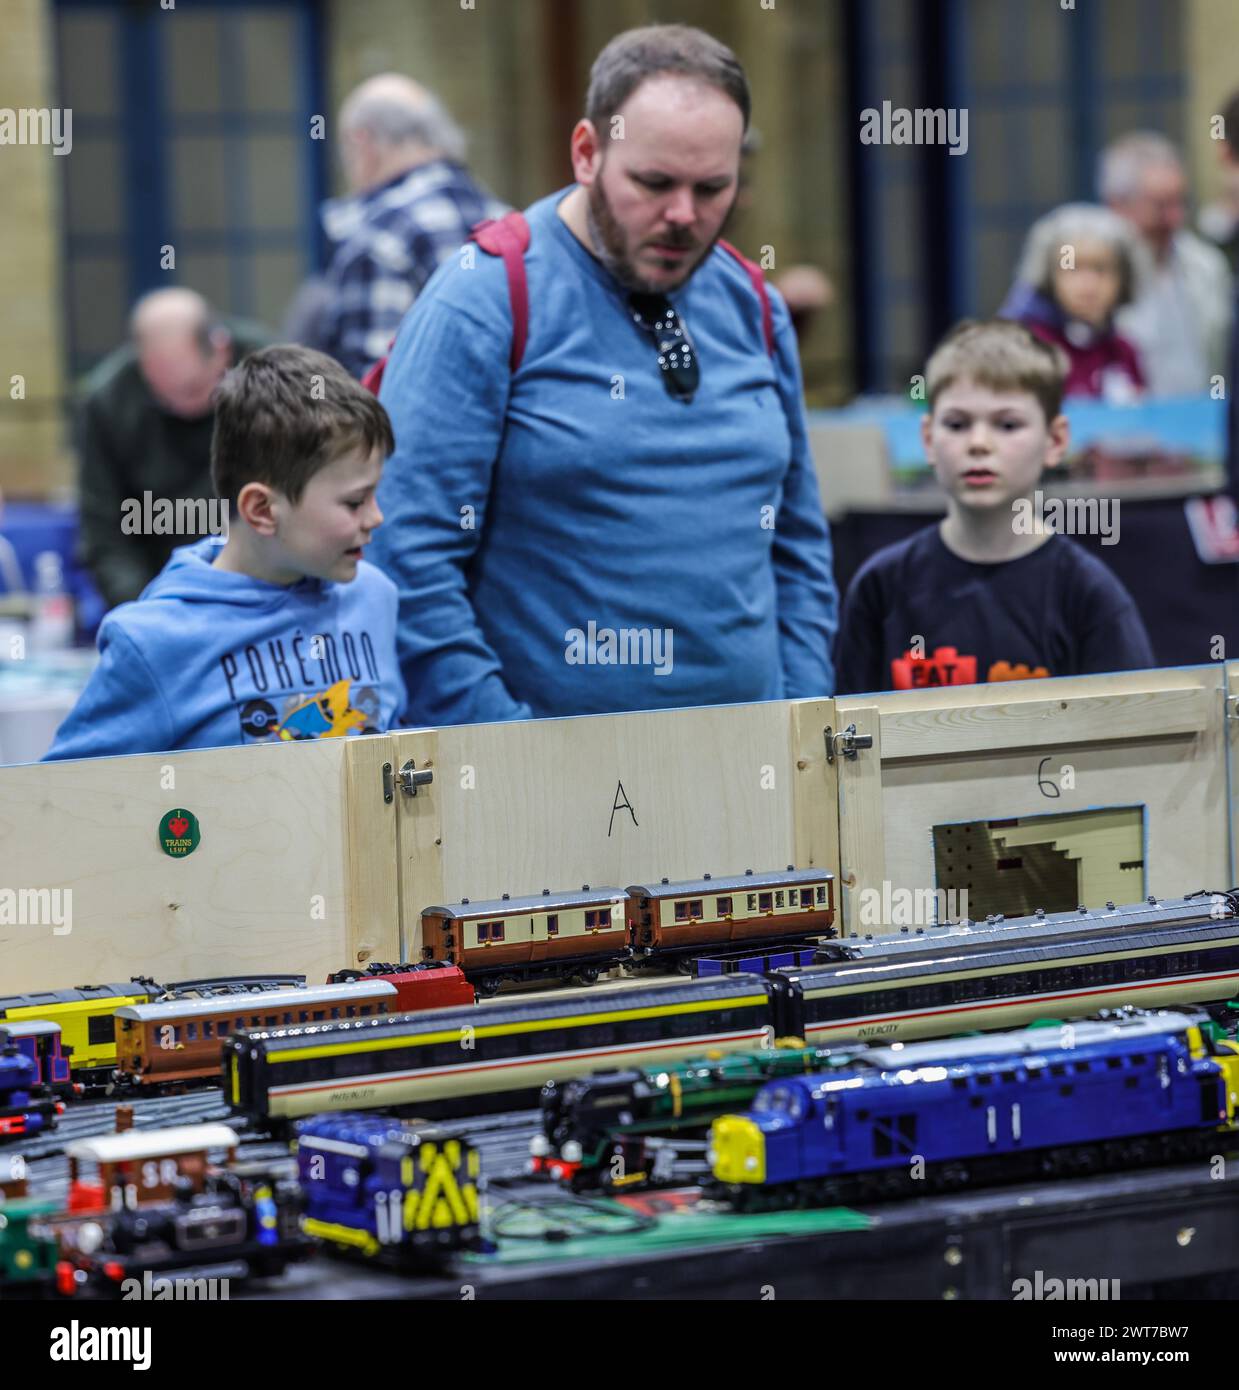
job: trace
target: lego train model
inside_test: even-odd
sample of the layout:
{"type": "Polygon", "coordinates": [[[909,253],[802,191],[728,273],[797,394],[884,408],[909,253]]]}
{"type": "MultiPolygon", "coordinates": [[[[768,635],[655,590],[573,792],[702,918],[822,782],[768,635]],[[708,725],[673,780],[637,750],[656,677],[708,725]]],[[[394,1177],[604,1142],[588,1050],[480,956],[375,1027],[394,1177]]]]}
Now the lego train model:
{"type": "Polygon", "coordinates": [[[480,994],[491,995],[504,983],[556,978],[593,984],[602,972],[621,964],[676,965],[709,951],[733,951],[743,946],[790,944],[834,933],[834,875],[822,869],[788,869],[715,878],[636,884],[625,889],[584,885],[581,891],[470,902],[427,907],[421,917],[423,959],[459,966],[480,994]]]}
{"type": "Polygon", "coordinates": [[[40,1080],[65,1099],[118,1086],[150,1090],[163,1086],[217,1080],[220,1046],[228,1032],[367,1016],[372,1012],[399,1012],[472,1003],[476,996],[460,970],[448,964],[422,963],[335,972],[324,986],[306,986],[304,975],[262,975],[191,980],[164,987],[141,977],[130,982],[0,997],[0,1025],[19,1039],[40,1070],[40,1080]],[[38,1034],[37,1050],[28,1038],[38,1034]]]}
{"type": "Polygon", "coordinates": [[[712,1122],[708,1155],[715,1194],[742,1210],[874,1200],[963,1187],[1210,1157],[1239,1147],[1236,1106],[1239,1095],[1239,1043],[1210,1037],[1197,1016],[1172,1012],[1100,1022],[1085,1021],[987,1036],[863,1049],[850,1064],[815,1074],[788,1076],[763,1084],[744,1113],[724,1115],[712,1122]]]}
{"type": "Polygon", "coordinates": [[[760,976],[739,974],[692,981],[657,981],[589,998],[548,995],[494,1003],[484,1011],[443,1009],[422,1015],[388,1016],[305,1029],[285,1028],[230,1038],[224,1048],[224,1095],[234,1110],[269,1125],[325,1110],[414,1105],[420,1115],[465,1103],[479,1109],[537,1094],[546,1080],[567,1081],[603,1066],[644,1067],[681,1062],[709,1051],[751,1051],[790,1037],[814,1047],[849,1040],[907,1040],[1021,1026],[1048,1017],[1080,1017],[1121,1006],[1225,1005],[1239,982],[1239,919],[1235,894],[1183,898],[972,924],[919,936],[828,943],[822,964],[760,976]]]}

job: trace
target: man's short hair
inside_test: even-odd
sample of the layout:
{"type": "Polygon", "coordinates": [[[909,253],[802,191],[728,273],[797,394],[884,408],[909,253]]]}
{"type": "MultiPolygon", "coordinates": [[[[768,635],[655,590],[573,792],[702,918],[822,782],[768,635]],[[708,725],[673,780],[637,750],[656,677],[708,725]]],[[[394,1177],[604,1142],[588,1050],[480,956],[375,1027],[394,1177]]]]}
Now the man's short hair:
{"type": "Polygon", "coordinates": [[[218,495],[234,505],[243,486],[257,481],[277,489],[295,504],[316,472],[343,454],[363,445],[368,453],[381,448],[385,458],[395,449],[391,423],[383,405],[330,356],[299,346],[279,345],[252,352],[224,376],[214,398],[215,417],[211,448],[212,479],[218,495]]]}
{"type": "Polygon", "coordinates": [[[1165,136],[1157,132],[1135,131],[1122,136],[1112,142],[1102,151],[1098,165],[1098,185],[1100,198],[1106,202],[1121,201],[1138,196],[1145,171],[1149,168],[1168,165],[1182,169],[1182,159],[1178,148],[1165,136]]]}
{"type": "Polygon", "coordinates": [[[644,26],[621,33],[605,46],[592,66],[586,98],[585,117],[604,135],[611,119],[644,80],[664,73],[693,77],[726,93],[739,107],[747,131],[751,113],[751,94],[744,68],[730,48],[701,29],[681,24],[644,26]]]}
{"type": "Polygon", "coordinates": [[[1042,340],[1021,324],[1010,320],[965,320],[952,329],[933,352],[926,367],[926,392],[931,412],[944,389],[965,380],[997,392],[1018,391],[1031,393],[1041,405],[1048,423],[1060,414],[1068,365],[1065,354],[1056,346],[1042,340]]]}

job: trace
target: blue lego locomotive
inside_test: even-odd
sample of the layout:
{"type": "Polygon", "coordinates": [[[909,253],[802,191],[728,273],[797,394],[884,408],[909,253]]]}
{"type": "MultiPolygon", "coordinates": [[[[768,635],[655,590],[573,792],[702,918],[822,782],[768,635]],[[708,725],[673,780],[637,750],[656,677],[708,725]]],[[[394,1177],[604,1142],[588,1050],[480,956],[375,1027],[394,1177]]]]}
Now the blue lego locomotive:
{"type": "Polygon", "coordinates": [[[433,1267],[452,1251],[479,1247],[479,1153],[466,1139],[440,1127],[416,1127],[381,1115],[345,1112],[318,1116],[298,1123],[296,1144],[299,1181],[304,1195],[303,1231],[336,1252],[355,1254],[413,1268],[433,1267]]]}
{"type": "Polygon", "coordinates": [[[39,1065],[4,1029],[0,1029],[0,1142],[10,1138],[29,1137],[54,1127],[63,1105],[51,1096],[41,1082],[39,1065]]]}
{"type": "Polygon", "coordinates": [[[1206,1042],[1198,1019],[1182,1014],[1163,1014],[1093,1023],[1085,1022],[975,1038],[866,1049],[852,1065],[817,1075],[791,1076],[763,1085],[746,1114],[719,1117],[712,1126],[709,1161],[720,1195],[741,1208],[886,1197],[993,1181],[1180,1160],[1218,1151],[1220,1130],[1234,1130],[1239,1050],[1233,1041],[1206,1042]]]}

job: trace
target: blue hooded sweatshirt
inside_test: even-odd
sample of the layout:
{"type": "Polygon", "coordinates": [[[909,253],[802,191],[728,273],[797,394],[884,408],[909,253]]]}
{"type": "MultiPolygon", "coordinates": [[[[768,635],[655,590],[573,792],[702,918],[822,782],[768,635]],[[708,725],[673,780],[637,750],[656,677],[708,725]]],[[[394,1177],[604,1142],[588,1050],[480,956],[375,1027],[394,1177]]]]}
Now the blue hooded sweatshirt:
{"type": "Polygon", "coordinates": [[[178,549],[136,602],[122,604],[106,616],[98,634],[100,660],[75,708],[64,721],[45,760],[53,760],[385,732],[406,698],[395,655],[396,590],[390,579],[363,560],[353,581],[342,584],[308,577],[286,587],[213,567],[218,542],[209,538],[178,549]]]}

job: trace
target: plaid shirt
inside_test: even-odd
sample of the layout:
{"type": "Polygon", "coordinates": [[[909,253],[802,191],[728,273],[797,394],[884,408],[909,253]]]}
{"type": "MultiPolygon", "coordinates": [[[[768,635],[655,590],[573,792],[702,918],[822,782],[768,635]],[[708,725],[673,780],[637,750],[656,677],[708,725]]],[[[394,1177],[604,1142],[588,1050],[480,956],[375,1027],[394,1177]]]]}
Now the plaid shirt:
{"type": "Polygon", "coordinates": [[[420,166],[359,197],[325,203],[322,221],[336,248],[325,277],[329,293],[323,324],[324,348],[357,377],[386,353],[402,317],[439,264],[458,250],[477,221],[502,216],[508,209],[489,195],[459,163],[437,160],[420,166]]]}

